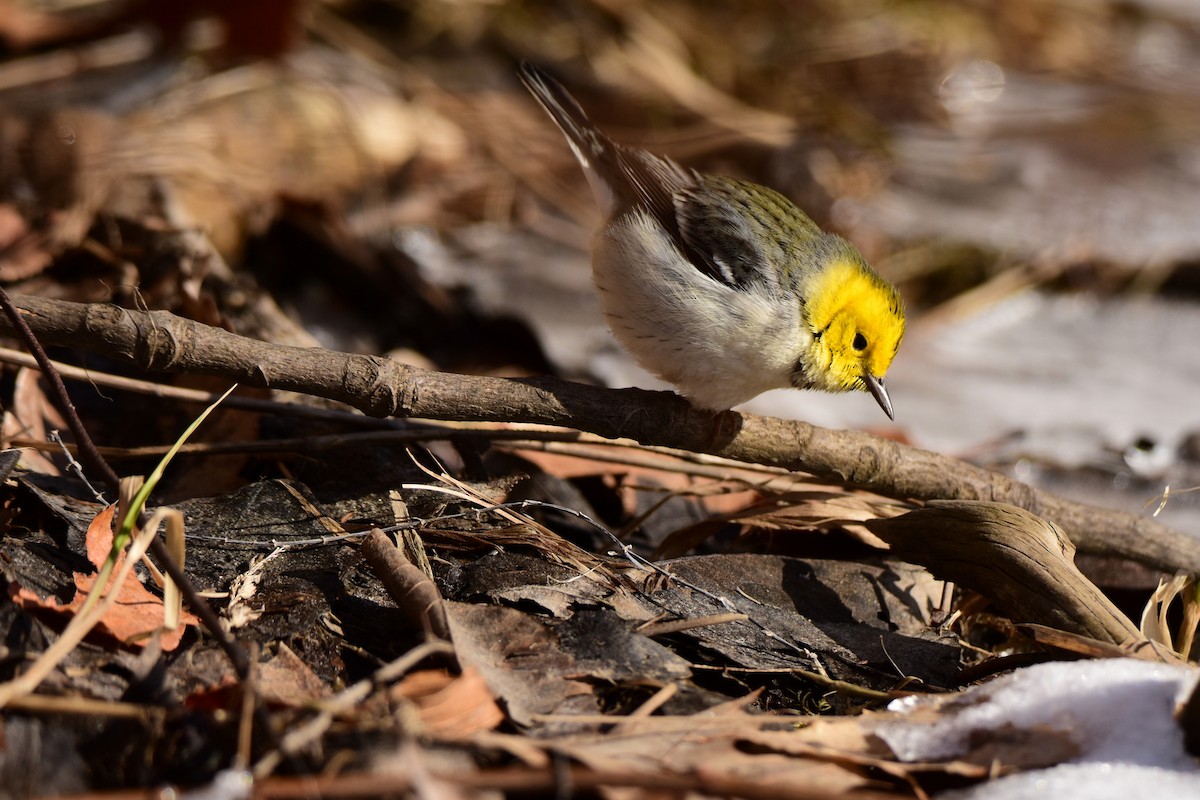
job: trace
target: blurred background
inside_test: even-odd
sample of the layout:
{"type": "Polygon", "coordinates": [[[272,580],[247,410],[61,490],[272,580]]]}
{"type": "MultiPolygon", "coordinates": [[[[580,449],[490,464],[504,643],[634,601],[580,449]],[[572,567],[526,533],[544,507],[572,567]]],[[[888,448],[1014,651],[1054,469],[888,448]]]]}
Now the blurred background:
{"type": "MultiPolygon", "coordinates": [[[[657,387],[610,339],[591,291],[587,244],[598,217],[586,185],[562,138],[516,81],[514,65],[527,58],[561,78],[609,134],[706,171],[752,179],[785,192],[821,224],[850,238],[907,299],[910,331],[888,378],[897,421],[889,425],[871,398],[776,391],[746,408],[834,427],[862,427],[1001,469],[1062,494],[1131,510],[1161,510],[1166,522],[1200,533],[1200,464],[1200,5],[1182,0],[752,0],[745,2],[578,0],[560,2],[328,0],[202,1],[0,0],[0,278],[12,292],[161,308],[272,341],[382,354],[436,369],[507,375],[549,374],[608,385],[657,387]]],[[[107,440],[131,445],[154,433],[109,422],[107,440]]],[[[8,415],[5,435],[29,427],[8,415]]]]}

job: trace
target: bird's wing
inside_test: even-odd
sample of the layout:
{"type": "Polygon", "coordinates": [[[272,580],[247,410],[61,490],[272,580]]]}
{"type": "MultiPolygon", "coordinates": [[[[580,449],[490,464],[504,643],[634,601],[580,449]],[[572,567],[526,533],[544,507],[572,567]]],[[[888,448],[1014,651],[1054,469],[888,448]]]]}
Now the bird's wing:
{"type": "Polygon", "coordinates": [[[756,284],[777,295],[789,288],[781,285],[785,280],[795,280],[794,271],[805,244],[822,235],[818,227],[786,198],[771,189],[730,179],[705,176],[699,186],[679,191],[674,198],[678,228],[688,255],[701,272],[733,288],[742,290],[756,284]]]}
{"type": "Polygon", "coordinates": [[[616,179],[621,181],[622,185],[616,188],[617,197],[623,199],[625,207],[642,206],[666,229],[670,236],[683,246],[675,199],[679,194],[698,186],[701,180],[699,174],[667,158],[654,155],[638,148],[628,147],[614,143],[617,169],[616,179]]]}

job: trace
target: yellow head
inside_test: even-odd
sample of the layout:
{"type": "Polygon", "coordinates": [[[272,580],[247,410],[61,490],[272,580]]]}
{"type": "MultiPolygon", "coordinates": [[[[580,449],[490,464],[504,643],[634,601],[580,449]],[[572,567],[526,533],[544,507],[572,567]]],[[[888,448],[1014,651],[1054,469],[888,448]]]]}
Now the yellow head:
{"type": "Polygon", "coordinates": [[[804,319],[813,337],[813,342],[794,379],[798,386],[833,391],[863,390],[871,392],[887,414],[892,417],[891,403],[883,386],[883,379],[895,356],[905,331],[905,318],[901,299],[896,289],[871,269],[848,244],[843,248],[836,248],[812,274],[807,283],[804,301],[804,319]]]}

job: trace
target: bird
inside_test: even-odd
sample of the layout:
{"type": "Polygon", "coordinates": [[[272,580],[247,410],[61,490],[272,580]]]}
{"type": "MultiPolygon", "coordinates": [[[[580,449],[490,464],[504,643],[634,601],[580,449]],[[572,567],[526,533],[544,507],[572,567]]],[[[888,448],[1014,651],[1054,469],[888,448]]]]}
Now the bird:
{"type": "Polygon", "coordinates": [[[593,280],[611,333],[642,367],[672,385],[696,407],[714,412],[726,411],[768,390],[779,388],[869,392],[891,420],[895,413],[884,380],[905,333],[905,307],[896,288],[869,266],[857,249],[843,237],[823,231],[781,192],[748,181],[704,174],[642,149],[618,143],[596,128],[580,105],[559,82],[528,61],[518,66],[518,77],[563,134],[585,174],[605,219],[591,241],[593,280]]]}

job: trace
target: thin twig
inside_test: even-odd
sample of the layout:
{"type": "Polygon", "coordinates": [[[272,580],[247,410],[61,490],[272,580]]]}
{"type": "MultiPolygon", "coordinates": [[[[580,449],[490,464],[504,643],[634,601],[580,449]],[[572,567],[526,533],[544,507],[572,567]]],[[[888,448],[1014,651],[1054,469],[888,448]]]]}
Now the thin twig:
{"type": "Polygon", "coordinates": [[[72,472],[87,488],[97,502],[103,505],[109,504],[102,492],[92,485],[86,476],[82,466],[74,457],[73,452],[76,448],[64,441],[58,430],[52,430],[47,434],[48,442],[38,444],[45,445],[46,450],[52,450],[56,448],[64,454],[68,462],[68,471],[72,472]]]}

